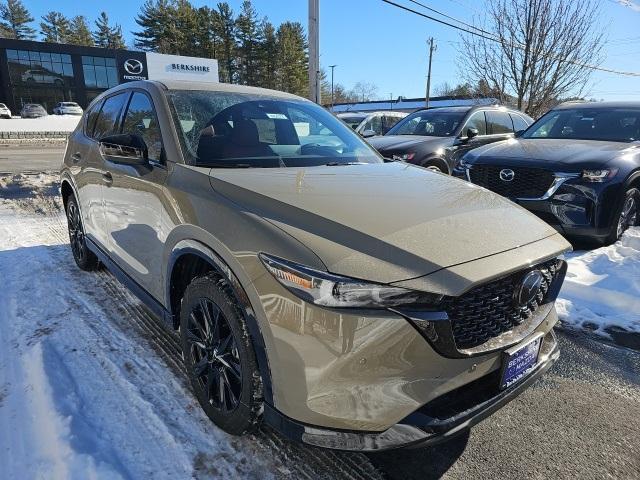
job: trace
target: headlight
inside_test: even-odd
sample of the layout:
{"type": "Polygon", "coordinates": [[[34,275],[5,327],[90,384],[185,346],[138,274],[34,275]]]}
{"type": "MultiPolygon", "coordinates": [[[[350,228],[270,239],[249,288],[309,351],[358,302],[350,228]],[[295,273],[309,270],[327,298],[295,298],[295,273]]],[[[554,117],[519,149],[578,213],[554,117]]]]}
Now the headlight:
{"type": "Polygon", "coordinates": [[[373,308],[377,309],[412,304],[410,305],[432,307],[438,304],[443,297],[440,295],[363,281],[319,271],[285,260],[265,254],[259,254],[260,258],[269,272],[286,288],[299,297],[306,301],[320,306],[340,308],[373,308]]]}
{"type": "Polygon", "coordinates": [[[394,154],[392,155],[392,159],[396,161],[409,161],[413,159],[415,155],[415,153],[405,153],[407,154],[403,154],[397,155],[399,154],[394,154]]]}
{"type": "Polygon", "coordinates": [[[589,182],[603,182],[608,180],[614,177],[617,173],[619,169],[604,169],[600,170],[584,170],[582,173],[582,180],[589,182]]]}

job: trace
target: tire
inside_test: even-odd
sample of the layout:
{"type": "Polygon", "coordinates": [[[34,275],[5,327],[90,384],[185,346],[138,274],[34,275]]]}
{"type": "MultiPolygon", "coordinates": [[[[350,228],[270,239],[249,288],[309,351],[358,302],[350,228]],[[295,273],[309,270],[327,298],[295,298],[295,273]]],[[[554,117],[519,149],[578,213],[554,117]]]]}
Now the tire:
{"type": "Polygon", "coordinates": [[[449,175],[449,170],[447,166],[443,162],[436,160],[429,160],[419,164],[424,168],[441,173],[449,175]]]}
{"type": "Polygon", "coordinates": [[[96,255],[87,248],[84,230],[81,217],[75,197],[72,194],[68,199],[66,205],[66,212],[70,244],[74,259],[77,265],[81,270],[88,271],[92,271],[97,269],[99,265],[99,261],[96,255]]]}
{"type": "Polygon", "coordinates": [[[607,240],[607,244],[615,243],[629,227],[640,225],[640,191],[636,188],[629,188],[626,192],[623,200],[614,218],[614,221],[611,227],[611,231],[607,240]]]}
{"type": "Polygon", "coordinates": [[[254,430],[258,423],[263,401],[262,384],[255,353],[245,320],[226,279],[215,273],[210,273],[193,280],[186,289],[181,305],[180,318],[180,332],[184,363],[194,392],[205,413],[216,425],[228,433],[238,435],[254,430]]]}

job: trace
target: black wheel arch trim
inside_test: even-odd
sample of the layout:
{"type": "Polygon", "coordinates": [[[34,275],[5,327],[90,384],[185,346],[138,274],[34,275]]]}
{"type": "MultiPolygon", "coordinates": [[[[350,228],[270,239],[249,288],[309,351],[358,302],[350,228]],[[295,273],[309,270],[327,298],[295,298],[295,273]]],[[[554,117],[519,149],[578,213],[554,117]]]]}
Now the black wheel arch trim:
{"type": "Polygon", "coordinates": [[[451,175],[451,170],[445,158],[436,155],[434,156],[430,156],[422,159],[416,164],[423,167],[427,164],[432,163],[438,163],[445,167],[446,171],[441,172],[446,174],[451,175]]]}
{"type": "Polygon", "coordinates": [[[192,254],[197,256],[212,266],[214,270],[229,281],[234,295],[241,307],[254,347],[259,370],[263,381],[263,393],[265,402],[273,405],[273,394],[270,368],[263,335],[258,322],[257,317],[246,292],[238,278],[225,261],[212,249],[198,241],[185,239],[175,245],[169,256],[166,274],[166,295],[168,307],[165,309],[170,316],[174,329],[178,320],[175,313],[171,311],[171,290],[171,276],[176,263],[183,255],[192,254]]]}

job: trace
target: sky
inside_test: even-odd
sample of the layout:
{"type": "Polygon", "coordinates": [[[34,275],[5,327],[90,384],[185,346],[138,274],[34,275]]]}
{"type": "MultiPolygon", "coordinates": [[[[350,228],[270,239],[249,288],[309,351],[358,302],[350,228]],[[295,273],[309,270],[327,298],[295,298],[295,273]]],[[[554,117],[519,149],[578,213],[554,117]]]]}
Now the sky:
{"type": "MultiPolygon", "coordinates": [[[[368,82],[377,86],[379,98],[421,97],[425,95],[427,64],[427,38],[434,37],[437,46],[432,65],[432,94],[445,82],[454,85],[460,82],[460,72],[457,61],[461,55],[460,32],[451,28],[417,16],[377,0],[320,0],[320,64],[329,72],[328,65],[335,64],[335,81],[350,89],[357,81],[368,82]]],[[[616,70],[640,72],[640,0],[600,0],[602,15],[599,23],[606,28],[607,42],[602,66],[616,70]]],[[[49,0],[22,0],[37,21],[48,11],[54,8],[67,16],[83,15],[92,20],[104,9],[112,21],[122,26],[127,43],[132,45],[133,33],[138,28],[135,19],[144,0],[112,0],[108,2],[92,0],[56,0],[55,5],[49,0]]],[[[628,77],[602,72],[594,72],[584,97],[608,100],[640,100],[640,77],[628,77]]],[[[307,0],[252,0],[256,10],[276,25],[284,21],[298,21],[307,26],[307,0]]],[[[469,23],[477,23],[488,0],[421,0],[422,3],[469,23]]],[[[218,0],[191,0],[195,6],[207,5],[214,7],[218,0]]],[[[242,0],[227,0],[235,12],[239,10],[242,0]]],[[[399,3],[410,5],[409,0],[395,0],[399,3]]]]}

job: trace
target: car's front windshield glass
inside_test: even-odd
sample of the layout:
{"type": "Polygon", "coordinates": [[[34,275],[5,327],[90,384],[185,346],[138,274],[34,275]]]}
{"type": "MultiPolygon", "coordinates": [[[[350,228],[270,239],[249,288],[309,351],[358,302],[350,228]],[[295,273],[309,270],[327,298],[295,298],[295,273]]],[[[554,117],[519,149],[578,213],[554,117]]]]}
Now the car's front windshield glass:
{"type": "Polygon", "coordinates": [[[389,130],[386,135],[408,135],[429,136],[442,137],[453,136],[457,128],[462,121],[465,115],[466,111],[448,111],[441,109],[434,109],[416,112],[406,117],[389,130]]]}
{"type": "Polygon", "coordinates": [[[640,109],[628,108],[584,108],[562,109],[549,112],[532,125],[522,136],[522,138],[573,139],[625,142],[630,142],[640,140],[640,109]]]}
{"type": "Polygon", "coordinates": [[[222,168],[285,167],[332,165],[347,165],[357,163],[383,163],[382,158],[350,129],[323,108],[310,102],[271,95],[210,91],[172,90],[169,94],[172,111],[184,153],[190,163],[198,165],[222,168]]]}

